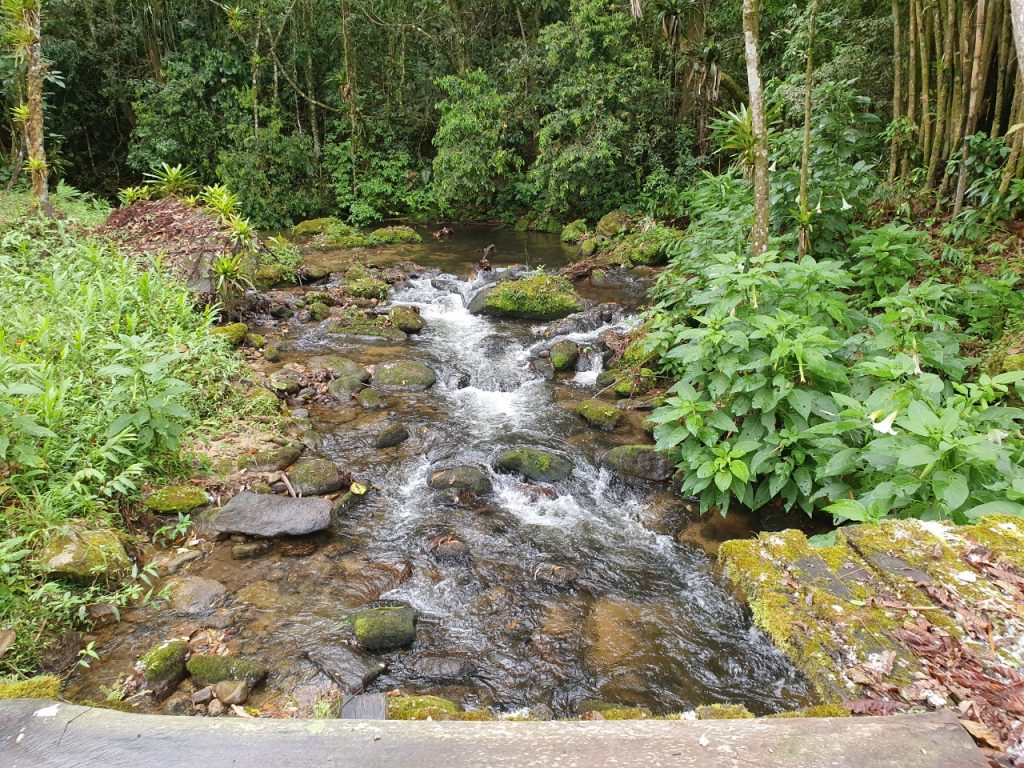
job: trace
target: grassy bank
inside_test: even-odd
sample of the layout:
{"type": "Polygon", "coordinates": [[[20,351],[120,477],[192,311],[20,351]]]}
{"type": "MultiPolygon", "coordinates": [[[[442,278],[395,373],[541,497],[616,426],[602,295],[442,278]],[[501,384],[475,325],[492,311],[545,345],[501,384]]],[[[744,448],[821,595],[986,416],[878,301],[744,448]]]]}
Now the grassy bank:
{"type": "Polygon", "coordinates": [[[10,195],[0,205],[0,447],[0,632],[15,631],[14,647],[0,654],[0,672],[28,672],[71,625],[88,626],[85,606],[98,601],[124,604],[146,590],[136,567],[114,574],[101,565],[90,579],[55,578],[40,554],[49,543],[71,531],[109,530],[131,553],[134,542],[126,533],[125,520],[133,502],[151,479],[182,473],[181,440],[215,419],[237,395],[231,385],[243,366],[240,357],[209,332],[214,316],[211,310],[197,310],[187,287],[151,264],[123,256],[109,245],[89,237],[84,225],[99,223],[106,213],[103,205],[83,198],[55,196],[65,218],[45,222],[23,214],[28,200],[10,195]]]}

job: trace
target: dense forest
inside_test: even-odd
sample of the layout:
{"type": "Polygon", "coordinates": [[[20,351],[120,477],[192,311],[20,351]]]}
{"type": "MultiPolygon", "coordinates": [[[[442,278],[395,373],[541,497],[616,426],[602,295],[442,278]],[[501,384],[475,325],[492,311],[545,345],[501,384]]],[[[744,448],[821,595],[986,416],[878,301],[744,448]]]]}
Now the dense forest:
{"type": "MultiPolygon", "coordinates": [[[[690,579],[643,547],[651,531],[684,549],[693,542],[664,521],[646,523],[664,490],[691,527],[745,520],[736,538],[799,527],[809,548],[829,549],[837,559],[859,524],[979,526],[1024,517],[1024,0],[2,0],[0,182],[0,669],[22,679],[41,668],[87,670],[100,656],[92,631],[119,622],[121,610],[170,600],[175,591],[160,581],[217,551],[257,569],[273,546],[283,557],[310,557],[328,523],[267,531],[219,528],[207,546],[199,542],[230,503],[304,503],[345,530],[344,541],[399,540],[411,515],[401,504],[416,490],[419,508],[621,511],[610,540],[537,563],[514,557],[479,581],[519,590],[526,626],[581,625],[587,654],[551,664],[568,682],[544,704],[562,716],[598,694],[665,713],[700,703],[675,668],[679,647],[658,646],[658,684],[613,695],[590,679],[603,629],[643,623],[625,578],[675,590],[658,615],[659,632],[697,609],[682,604],[690,579]],[[570,589],[586,605],[551,620],[551,595],[570,589]],[[82,547],[90,553],[77,573],[53,564],[82,547]],[[389,488],[382,466],[423,473],[389,488]],[[536,401],[516,401],[531,383],[546,382],[536,401]],[[465,410],[462,390],[476,389],[482,406],[465,410]],[[457,446],[471,455],[443,455],[438,445],[457,446]]],[[[441,630],[414,626],[410,606],[376,605],[408,581],[466,562],[475,539],[432,520],[427,544],[401,539],[403,567],[376,561],[348,579],[377,579],[347,608],[403,611],[405,641],[351,646],[369,651],[437,651],[441,630]]],[[[748,631],[725,590],[700,603],[726,607],[705,623],[731,631],[713,642],[765,678],[744,677],[746,702],[759,714],[812,696],[748,631]]],[[[495,710],[534,705],[532,683],[550,673],[509,621],[492,631],[508,648],[528,649],[488,695],[472,701],[495,710]]],[[[155,710],[185,675],[185,660],[229,655],[229,634],[178,648],[179,677],[144,705],[155,710]]],[[[144,659],[107,693],[121,705],[151,684],[144,659]]],[[[1016,567],[970,561],[1002,588],[1024,590],[1016,567]]],[[[993,709],[970,714],[1009,744],[1022,733],[993,709]]],[[[872,677],[857,714],[896,694],[872,677]]],[[[706,699],[728,703],[723,682],[687,679],[706,699]]],[[[798,665],[802,660],[756,611],[753,621],[798,665]]],[[[396,689],[408,681],[397,673],[376,672],[396,689]]],[[[845,609],[881,609],[857,596],[845,609]]]]}

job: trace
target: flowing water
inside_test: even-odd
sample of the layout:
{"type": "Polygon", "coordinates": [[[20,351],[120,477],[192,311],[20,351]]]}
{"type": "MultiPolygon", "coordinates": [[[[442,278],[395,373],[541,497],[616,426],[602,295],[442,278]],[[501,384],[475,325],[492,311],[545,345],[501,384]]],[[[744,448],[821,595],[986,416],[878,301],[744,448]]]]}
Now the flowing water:
{"type": "Polygon", "coordinates": [[[500,235],[503,246],[491,263],[527,262],[556,267],[567,254],[556,238],[514,237],[483,228],[458,235],[450,242],[395,249],[393,257],[444,271],[410,279],[392,292],[391,303],[417,306],[427,325],[423,332],[398,345],[330,336],[323,325],[293,325],[287,363],[328,352],[346,355],[367,366],[395,358],[420,360],[438,372],[438,383],[427,392],[389,396],[389,409],[369,412],[354,404],[312,408],[311,419],[322,440],[321,451],[374,490],[304,547],[285,541],[257,560],[232,561],[229,543],[219,544],[188,568],[191,575],[215,580],[227,587],[223,605],[207,617],[181,616],[147,607],[128,611],[123,625],[100,636],[101,663],[78,676],[79,695],[95,698],[100,685],[110,686],[152,642],[207,626],[226,629],[234,652],[268,661],[273,672],[256,700],[307,708],[329,682],[321,671],[323,655],[346,640],[340,622],[352,611],[376,599],[408,602],[419,611],[418,637],[411,649],[381,655],[387,669],[369,688],[442,694],[468,705],[507,712],[542,705],[559,715],[575,714],[584,700],[594,699],[670,712],[714,702],[741,702],[758,714],[807,704],[808,688],[787,660],[753,629],[744,609],[730,595],[706,552],[673,536],[687,520],[686,504],[664,487],[629,484],[600,467],[601,454],[614,445],[645,441],[636,412],[614,433],[593,432],[575,415],[575,403],[595,394],[603,357],[589,348],[605,330],[627,328],[645,287],[633,278],[583,290],[587,299],[622,303],[607,326],[570,335],[584,350],[576,369],[550,382],[532,371],[529,361],[556,339],[542,337],[540,325],[470,315],[465,306],[486,278],[468,276],[478,248],[500,235]],[[503,448],[533,446],[565,455],[574,465],[570,479],[543,487],[488,469],[503,448]],[[484,467],[495,487],[492,496],[472,505],[459,504],[427,487],[429,473],[455,464],[484,467]],[[413,437],[397,448],[376,451],[372,443],[383,425],[394,420],[407,424],[413,437]],[[467,556],[439,558],[431,545],[449,535],[468,545],[467,556]]]}

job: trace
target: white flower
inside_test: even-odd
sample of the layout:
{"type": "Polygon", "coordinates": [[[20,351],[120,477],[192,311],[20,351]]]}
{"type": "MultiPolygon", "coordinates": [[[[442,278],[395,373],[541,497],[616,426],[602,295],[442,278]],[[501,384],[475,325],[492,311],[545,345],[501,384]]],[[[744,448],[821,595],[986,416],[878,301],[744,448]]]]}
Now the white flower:
{"type": "Polygon", "coordinates": [[[819,214],[822,213],[821,205],[820,202],[820,198],[816,206],[815,213],[819,214]]]}
{"type": "Polygon", "coordinates": [[[894,435],[898,435],[897,431],[893,429],[893,423],[899,411],[894,411],[880,421],[876,420],[882,411],[877,411],[869,415],[872,427],[875,431],[883,434],[894,435]]]}
{"type": "Polygon", "coordinates": [[[846,211],[852,209],[853,207],[851,204],[850,205],[843,194],[842,199],[841,211],[846,211]]]}
{"type": "Polygon", "coordinates": [[[988,431],[987,436],[990,441],[1001,445],[1003,441],[1009,434],[1007,431],[993,428],[988,431]]]}

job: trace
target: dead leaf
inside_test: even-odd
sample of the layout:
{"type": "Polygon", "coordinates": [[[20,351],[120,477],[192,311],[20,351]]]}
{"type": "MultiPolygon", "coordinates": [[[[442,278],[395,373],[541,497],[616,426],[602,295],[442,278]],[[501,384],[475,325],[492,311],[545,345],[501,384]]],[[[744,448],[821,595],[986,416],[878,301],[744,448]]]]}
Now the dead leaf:
{"type": "Polygon", "coordinates": [[[0,657],[2,657],[14,644],[16,640],[16,633],[11,628],[0,632],[0,657]]]}
{"type": "Polygon", "coordinates": [[[987,725],[973,720],[960,719],[959,722],[970,734],[976,741],[984,743],[991,747],[1002,750],[1005,746],[996,738],[987,725]]]}

